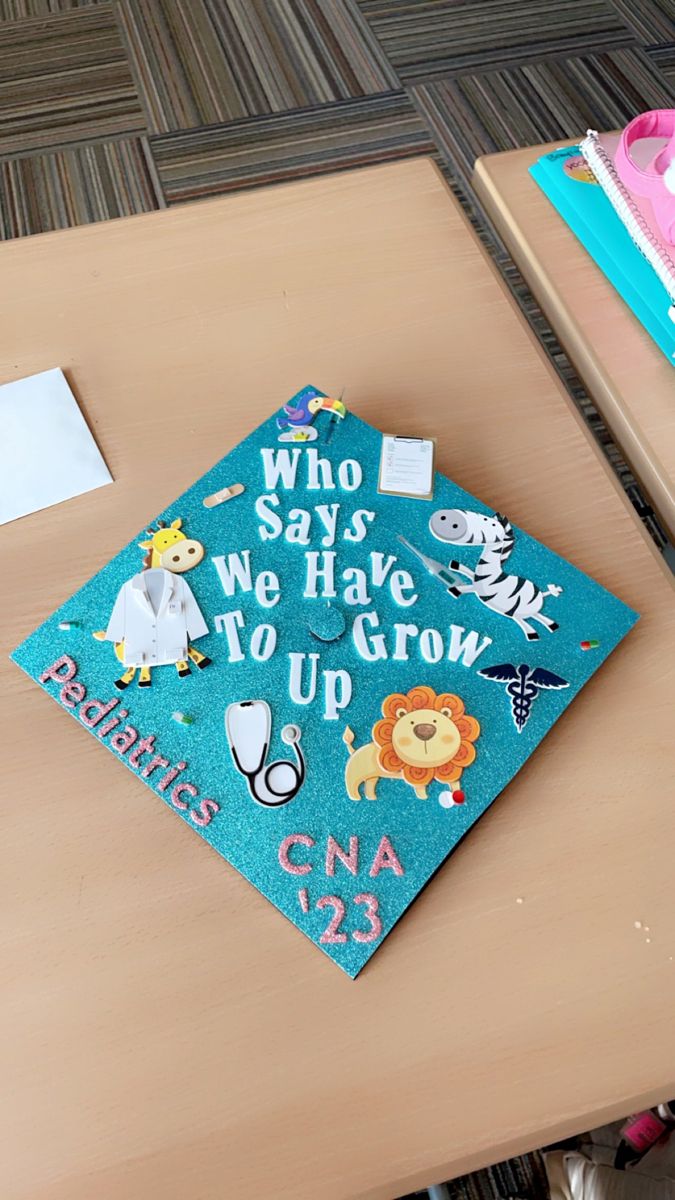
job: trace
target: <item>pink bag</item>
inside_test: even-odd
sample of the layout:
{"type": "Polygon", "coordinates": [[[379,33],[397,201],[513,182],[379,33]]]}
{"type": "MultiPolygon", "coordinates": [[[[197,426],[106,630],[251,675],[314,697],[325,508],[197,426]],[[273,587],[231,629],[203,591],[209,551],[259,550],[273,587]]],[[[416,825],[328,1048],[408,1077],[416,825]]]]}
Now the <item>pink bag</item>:
{"type": "Polygon", "coordinates": [[[647,198],[650,202],[656,223],[664,240],[675,246],[675,110],[650,110],[634,118],[623,130],[614,158],[615,169],[625,187],[635,194],[647,198]],[[639,167],[630,153],[636,143],[647,138],[669,138],[668,142],[645,167],[639,167]]]}

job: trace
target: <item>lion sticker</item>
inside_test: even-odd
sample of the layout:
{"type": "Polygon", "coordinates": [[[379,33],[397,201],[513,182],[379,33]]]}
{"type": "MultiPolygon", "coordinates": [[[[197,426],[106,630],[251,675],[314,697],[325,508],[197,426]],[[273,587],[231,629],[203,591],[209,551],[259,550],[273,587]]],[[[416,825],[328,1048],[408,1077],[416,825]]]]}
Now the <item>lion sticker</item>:
{"type": "Polygon", "coordinates": [[[435,779],[445,785],[457,784],[464,769],[474,761],[476,754],[475,743],[480,733],[479,721],[465,713],[464,703],[457,695],[448,693],[437,694],[430,686],[417,686],[404,695],[395,693],[386,697],[382,704],[383,719],[377,721],[373,728],[373,741],[354,750],[354,732],[348,726],[342,736],[350,753],[345,772],[346,791],[352,800],[361,800],[360,788],[365,782],[365,798],[375,800],[377,783],[380,778],[400,778],[410,784],[418,798],[427,799],[427,786],[435,779]]]}

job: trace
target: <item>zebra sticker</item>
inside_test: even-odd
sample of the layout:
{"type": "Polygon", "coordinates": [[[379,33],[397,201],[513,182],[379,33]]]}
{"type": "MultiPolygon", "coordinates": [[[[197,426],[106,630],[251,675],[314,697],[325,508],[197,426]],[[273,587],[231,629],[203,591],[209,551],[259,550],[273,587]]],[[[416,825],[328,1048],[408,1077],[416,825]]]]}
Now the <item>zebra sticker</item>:
{"type": "Polygon", "coordinates": [[[558,597],[563,588],[551,583],[543,591],[532,581],[514,574],[506,574],[502,568],[514,549],[515,537],[510,521],[499,513],[491,517],[470,510],[444,509],[434,512],[429,523],[430,531],[438,540],[454,545],[478,545],[484,547],[474,570],[452,559],[448,565],[450,571],[465,578],[468,583],[459,583],[447,589],[450,595],[458,597],[464,594],[473,594],[490,610],[511,619],[520,627],[528,641],[537,641],[540,635],[530,622],[537,622],[553,634],[560,626],[542,611],[547,596],[558,597]]]}

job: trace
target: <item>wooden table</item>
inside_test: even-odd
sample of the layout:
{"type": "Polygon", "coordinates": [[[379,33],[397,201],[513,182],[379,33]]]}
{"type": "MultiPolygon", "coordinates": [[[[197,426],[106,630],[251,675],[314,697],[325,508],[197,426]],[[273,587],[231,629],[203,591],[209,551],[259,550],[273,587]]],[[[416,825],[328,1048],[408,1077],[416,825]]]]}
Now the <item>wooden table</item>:
{"type": "Polygon", "coordinates": [[[642,611],[644,618],[554,728],[532,760],[424,892],[356,983],[341,974],[230,867],[183,827],[13,666],[2,658],[3,791],[0,884],[1,1033],[0,1166],[2,1200],[217,1200],[248,1195],[290,1200],[392,1197],[584,1128],[675,1093],[674,962],[672,736],[675,611],[666,574],[613,477],[430,161],[418,160],[5,244],[1,249],[3,381],[60,364],[65,368],[116,480],[116,484],[5,526],[2,536],[2,640],[7,651],[116,552],[132,533],[306,381],[340,391],[359,415],[382,428],[439,437],[439,466],[642,611]],[[650,924],[651,943],[633,925],[650,924]]]}
{"type": "Polygon", "coordinates": [[[528,174],[530,165],[561,142],[478,158],[474,174],[475,189],[614,437],[649,496],[666,529],[675,542],[675,366],[670,364],[528,174]]]}

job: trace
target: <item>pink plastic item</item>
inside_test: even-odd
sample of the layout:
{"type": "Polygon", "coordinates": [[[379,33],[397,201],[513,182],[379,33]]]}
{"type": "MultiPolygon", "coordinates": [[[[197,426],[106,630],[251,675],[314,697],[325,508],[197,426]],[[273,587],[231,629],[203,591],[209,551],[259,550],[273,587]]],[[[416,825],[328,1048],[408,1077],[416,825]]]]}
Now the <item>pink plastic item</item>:
{"type": "Polygon", "coordinates": [[[669,244],[675,244],[675,110],[653,110],[644,113],[635,118],[624,128],[616,151],[614,163],[621,182],[631,191],[649,200],[661,234],[669,244]],[[648,138],[668,138],[668,144],[660,149],[645,168],[638,166],[630,152],[635,143],[648,138]]]}
{"type": "Polygon", "coordinates": [[[634,1149],[643,1153],[656,1143],[666,1130],[666,1125],[651,1111],[647,1110],[631,1117],[621,1129],[622,1136],[634,1149]]]}

